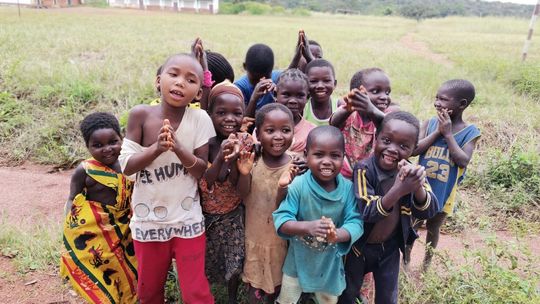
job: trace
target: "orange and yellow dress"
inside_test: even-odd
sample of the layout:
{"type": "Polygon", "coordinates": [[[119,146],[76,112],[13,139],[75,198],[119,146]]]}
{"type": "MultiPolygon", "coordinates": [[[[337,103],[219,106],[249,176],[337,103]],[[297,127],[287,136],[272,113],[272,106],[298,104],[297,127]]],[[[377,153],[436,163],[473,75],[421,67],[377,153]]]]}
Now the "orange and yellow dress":
{"type": "Polygon", "coordinates": [[[61,255],[60,272],[61,276],[69,280],[76,291],[90,303],[136,303],[137,267],[129,223],[131,216],[130,204],[132,184],[123,174],[118,173],[94,159],[88,159],[82,163],[87,175],[99,183],[111,188],[117,192],[116,202],[115,206],[87,200],[85,191],[76,195],[70,211],[66,216],[63,231],[63,241],[67,251],[61,255]]]}

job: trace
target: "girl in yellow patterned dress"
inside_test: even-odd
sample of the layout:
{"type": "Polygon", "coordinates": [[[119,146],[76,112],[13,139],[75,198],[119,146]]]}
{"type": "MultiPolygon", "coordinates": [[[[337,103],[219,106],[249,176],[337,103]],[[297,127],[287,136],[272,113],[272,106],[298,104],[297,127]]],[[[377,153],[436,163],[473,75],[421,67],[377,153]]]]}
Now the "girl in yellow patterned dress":
{"type": "Polygon", "coordinates": [[[91,303],[136,303],[137,269],[129,223],[131,217],[130,202],[132,185],[121,172],[118,160],[122,143],[119,124],[112,114],[99,112],[91,114],[84,118],[80,126],[86,145],[92,157],[82,162],[76,169],[71,180],[69,199],[65,208],[66,214],[63,232],[63,241],[67,251],[61,255],[60,275],[71,282],[74,289],[86,300],[91,303]]]}

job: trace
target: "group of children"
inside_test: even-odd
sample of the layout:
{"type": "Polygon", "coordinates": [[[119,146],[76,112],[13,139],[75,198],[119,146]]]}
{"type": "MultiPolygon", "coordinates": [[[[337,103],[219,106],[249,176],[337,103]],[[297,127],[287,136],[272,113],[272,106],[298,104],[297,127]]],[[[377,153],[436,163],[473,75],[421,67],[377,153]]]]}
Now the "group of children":
{"type": "MultiPolygon", "coordinates": [[[[265,44],[256,44],[248,50],[244,64],[246,75],[235,82],[232,68],[222,55],[204,50],[200,38],[193,45],[191,54],[172,54],[158,70],[155,84],[160,97],[157,103],[136,106],[130,111],[124,140],[117,119],[109,113],[90,113],[81,124],[81,131],[91,156],[77,167],[72,178],[64,228],[64,241],[67,251],[61,257],[61,273],[88,302],[99,303],[163,303],[165,282],[171,261],[175,260],[183,303],[214,303],[208,281],[227,286],[229,303],[239,303],[237,293],[240,281],[246,282],[248,303],[297,303],[303,293],[312,293],[319,303],[356,303],[367,274],[373,273],[376,303],[396,303],[398,298],[398,277],[401,251],[407,264],[416,233],[418,220],[427,220],[427,242],[436,248],[440,226],[453,208],[456,188],[472,155],[479,130],[463,121],[462,114],[474,98],[474,87],[466,80],[446,81],[437,92],[435,103],[436,116],[422,124],[411,114],[401,111],[390,99],[391,86],[388,76],[379,68],[362,69],[353,75],[348,95],[338,98],[333,94],[336,84],[334,67],[322,55],[322,47],[300,31],[294,58],[286,71],[273,71],[273,51],[265,44]],[[407,161],[412,155],[421,155],[417,165],[407,161]]],[[[429,265],[432,250],[428,247],[424,266],[429,265]]]]}

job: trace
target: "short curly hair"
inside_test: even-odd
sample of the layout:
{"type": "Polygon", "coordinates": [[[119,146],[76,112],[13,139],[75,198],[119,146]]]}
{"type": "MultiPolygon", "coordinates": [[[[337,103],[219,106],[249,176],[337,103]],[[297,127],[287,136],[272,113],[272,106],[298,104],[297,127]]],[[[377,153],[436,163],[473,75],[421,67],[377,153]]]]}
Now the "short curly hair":
{"type": "Polygon", "coordinates": [[[449,89],[451,93],[453,98],[458,101],[464,99],[467,101],[467,107],[474,100],[475,96],[475,88],[473,84],[469,81],[464,79],[454,79],[444,82],[441,86],[441,88],[449,89]]]}
{"type": "Polygon", "coordinates": [[[255,121],[255,126],[257,129],[261,129],[260,128],[264,122],[267,115],[269,113],[275,110],[281,111],[287,114],[294,125],[294,118],[292,112],[285,106],[279,103],[270,103],[265,105],[258,110],[256,114],[255,121]]]}
{"type": "Polygon", "coordinates": [[[385,73],[382,69],[374,67],[372,68],[368,68],[357,71],[352,77],[350,81],[350,90],[352,90],[355,88],[359,88],[361,84],[362,85],[364,84],[365,78],[368,75],[375,72],[380,72],[385,73]]]}
{"type": "Polygon", "coordinates": [[[381,126],[377,128],[376,133],[377,138],[379,134],[387,123],[392,120],[399,120],[409,124],[414,127],[414,128],[416,132],[415,140],[415,144],[418,144],[420,129],[420,124],[418,119],[412,114],[408,112],[402,111],[395,111],[397,112],[393,112],[386,114],[383,120],[380,125],[381,126]]]}
{"type": "Polygon", "coordinates": [[[96,131],[100,129],[113,129],[121,138],[120,126],[118,121],[115,116],[109,113],[105,112],[96,112],[88,115],[84,118],[80,124],[80,130],[83,136],[86,146],[88,147],[90,136],[96,131]]]}

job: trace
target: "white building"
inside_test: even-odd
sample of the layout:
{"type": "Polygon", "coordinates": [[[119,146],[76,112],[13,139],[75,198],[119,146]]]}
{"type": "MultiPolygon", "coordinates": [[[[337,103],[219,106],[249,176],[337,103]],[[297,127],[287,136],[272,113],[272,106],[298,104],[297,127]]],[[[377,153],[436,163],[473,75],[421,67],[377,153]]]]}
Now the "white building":
{"type": "Polygon", "coordinates": [[[217,15],[219,8],[219,0],[108,0],[109,5],[112,7],[120,7],[159,10],[185,11],[204,12],[209,12],[217,15]]]}

